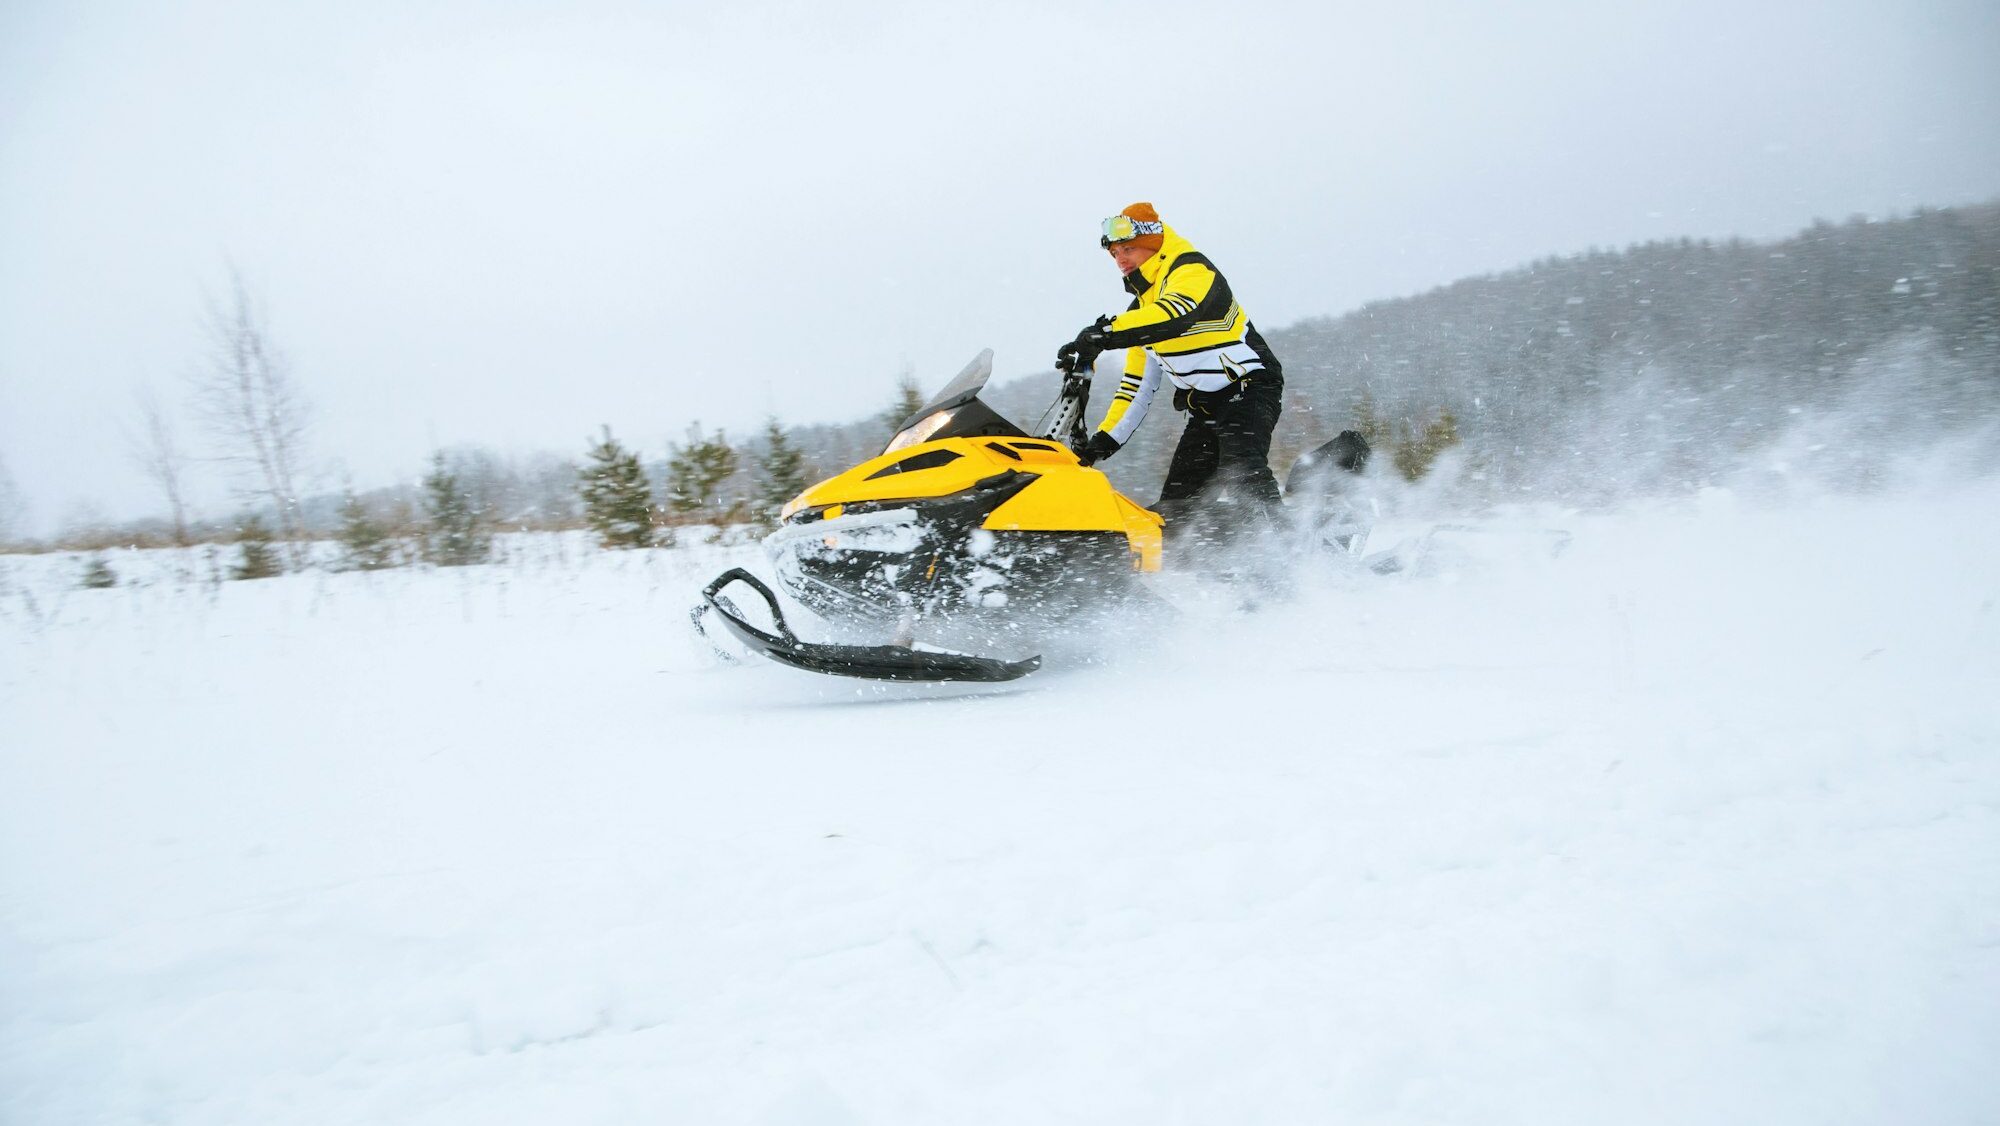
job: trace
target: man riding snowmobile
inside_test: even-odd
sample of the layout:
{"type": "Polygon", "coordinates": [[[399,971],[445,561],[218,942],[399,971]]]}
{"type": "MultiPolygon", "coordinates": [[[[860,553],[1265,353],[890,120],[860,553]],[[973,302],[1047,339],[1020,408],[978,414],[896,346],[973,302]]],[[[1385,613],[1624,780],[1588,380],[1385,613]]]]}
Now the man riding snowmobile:
{"type": "Polygon", "coordinates": [[[1138,202],[1102,222],[1101,242],[1123,275],[1125,289],[1134,296],[1129,310],[1115,317],[1101,317],[1058,351],[1058,368],[1086,372],[1104,350],[1127,348],[1123,379],[1101,423],[1077,455],[1086,466],[1115,454],[1137,430],[1163,377],[1172,385],[1173,406],[1189,415],[1154,509],[1165,519],[1170,542],[1204,506],[1233,505],[1227,513],[1217,511],[1219,530],[1227,535],[1262,522],[1273,528],[1285,528],[1280,489],[1267,461],[1273,432],[1282,409],[1283,370],[1214,264],[1160,219],[1152,203],[1138,202]]]}
{"type": "MultiPolygon", "coordinates": [[[[1199,546],[1211,522],[1224,538],[1258,524],[1286,530],[1295,521],[1312,542],[1357,555],[1367,534],[1342,501],[1369,454],[1361,435],[1348,430],[1298,459],[1286,486],[1301,507],[1289,521],[1267,458],[1283,392],[1279,364],[1213,265],[1160,220],[1150,204],[1138,203],[1104,222],[1102,240],[1135,298],[1126,314],[1101,319],[1060,350],[1057,365],[1066,372],[1055,402],[1032,431],[1015,425],[981,401],[993,354],[985,351],[901,425],[882,453],[807,489],[783,508],[783,525],[763,543],[781,587],[831,628],[832,640],[802,639],[788,623],[777,592],[742,566],[729,569],[705,586],[693,622],[714,621],[750,651],[807,671],[889,680],[1003,682],[1040,667],[1039,652],[1019,659],[982,654],[1087,634],[1100,623],[1126,623],[1163,603],[1144,579],[1161,572],[1168,539],[1199,546]],[[1164,376],[1188,421],[1154,513],[1121,494],[1092,464],[1116,452],[1136,430],[1164,376]],[[1096,357],[1111,347],[1129,349],[1124,379],[1097,431],[1086,437],[1082,424],[1096,357]],[[764,602],[748,616],[723,592],[741,587],[764,602]]],[[[1285,552],[1227,572],[1282,591],[1285,552]]]]}

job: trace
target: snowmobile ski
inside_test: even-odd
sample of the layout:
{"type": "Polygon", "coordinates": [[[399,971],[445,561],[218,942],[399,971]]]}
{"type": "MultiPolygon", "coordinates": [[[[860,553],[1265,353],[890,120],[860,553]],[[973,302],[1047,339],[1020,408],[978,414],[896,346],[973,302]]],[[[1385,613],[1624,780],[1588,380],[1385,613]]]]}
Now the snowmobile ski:
{"type": "Polygon", "coordinates": [[[738,640],[774,660],[807,671],[877,680],[1002,682],[1017,679],[1041,667],[1040,655],[1012,661],[933,649],[921,649],[898,645],[873,646],[819,643],[800,640],[788,625],[774,592],[752,573],[738,566],[723,573],[703,588],[703,599],[738,640]],[[754,590],[769,605],[775,634],[752,625],[720,591],[738,581],[754,590]]]}

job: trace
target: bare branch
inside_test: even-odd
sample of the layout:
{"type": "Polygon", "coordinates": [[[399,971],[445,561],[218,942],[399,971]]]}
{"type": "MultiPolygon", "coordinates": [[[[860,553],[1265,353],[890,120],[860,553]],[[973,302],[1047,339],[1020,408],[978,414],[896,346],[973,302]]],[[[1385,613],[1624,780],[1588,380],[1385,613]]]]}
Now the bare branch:
{"type": "Polygon", "coordinates": [[[288,360],[271,340],[268,328],[239,271],[231,267],[229,303],[210,305],[206,326],[210,350],[205,365],[194,375],[194,405],[205,426],[221,445],[221,460],[234,464],[249,483],[246,493],[270,504],[294,556],[302,552],[303,529],[297,480],[309,421],[308,405],[292,380],[288,360]]]}
{"type": "Polygon", "coordinates": [[[159,490],[168,504],[172,521],[174,541],[178,546],[187,546],[191,541],[188,528],[184,481],[188,458],[180,446],[171,420],[150,387],[142,387],[136,392],[139,432],[128,439],[134,461],[159,490]]]}

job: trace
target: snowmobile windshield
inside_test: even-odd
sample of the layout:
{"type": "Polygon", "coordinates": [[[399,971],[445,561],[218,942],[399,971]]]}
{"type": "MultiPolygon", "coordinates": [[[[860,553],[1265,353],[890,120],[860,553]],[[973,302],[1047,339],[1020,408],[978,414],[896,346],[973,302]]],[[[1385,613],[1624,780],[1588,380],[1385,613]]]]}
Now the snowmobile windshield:
{"type": "Polygon", "coordinates": [[[994,436],[1027,437],[1026,433],[980,401],[978,396],[991,374],[992,350],[987,348],[980,353],[936,395],[907,419],[885,448],[884,453],[890,453],[925,442],[954,437],[994,436]]]}

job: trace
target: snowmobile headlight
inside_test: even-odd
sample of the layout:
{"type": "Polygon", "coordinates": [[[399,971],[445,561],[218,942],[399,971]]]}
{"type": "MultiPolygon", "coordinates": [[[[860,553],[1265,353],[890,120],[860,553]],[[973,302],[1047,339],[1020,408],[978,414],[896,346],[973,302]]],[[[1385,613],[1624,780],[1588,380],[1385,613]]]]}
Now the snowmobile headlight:
{"type": "Polygon", "coordinates": [[[891,453],[923,442],[944,427],[953,416],[953,411],[946,410],[932,413],[895,435],[884,450],[884,454],[891,453]]]}
{"type": "Polygon", "coordinates": [[[1102,225],[1101,246],[1106,248],[1144,235],[1163,234],[1164,222],[1135,220],[1125,215],[1121,214],[1104,219],[1102,225]]]}

